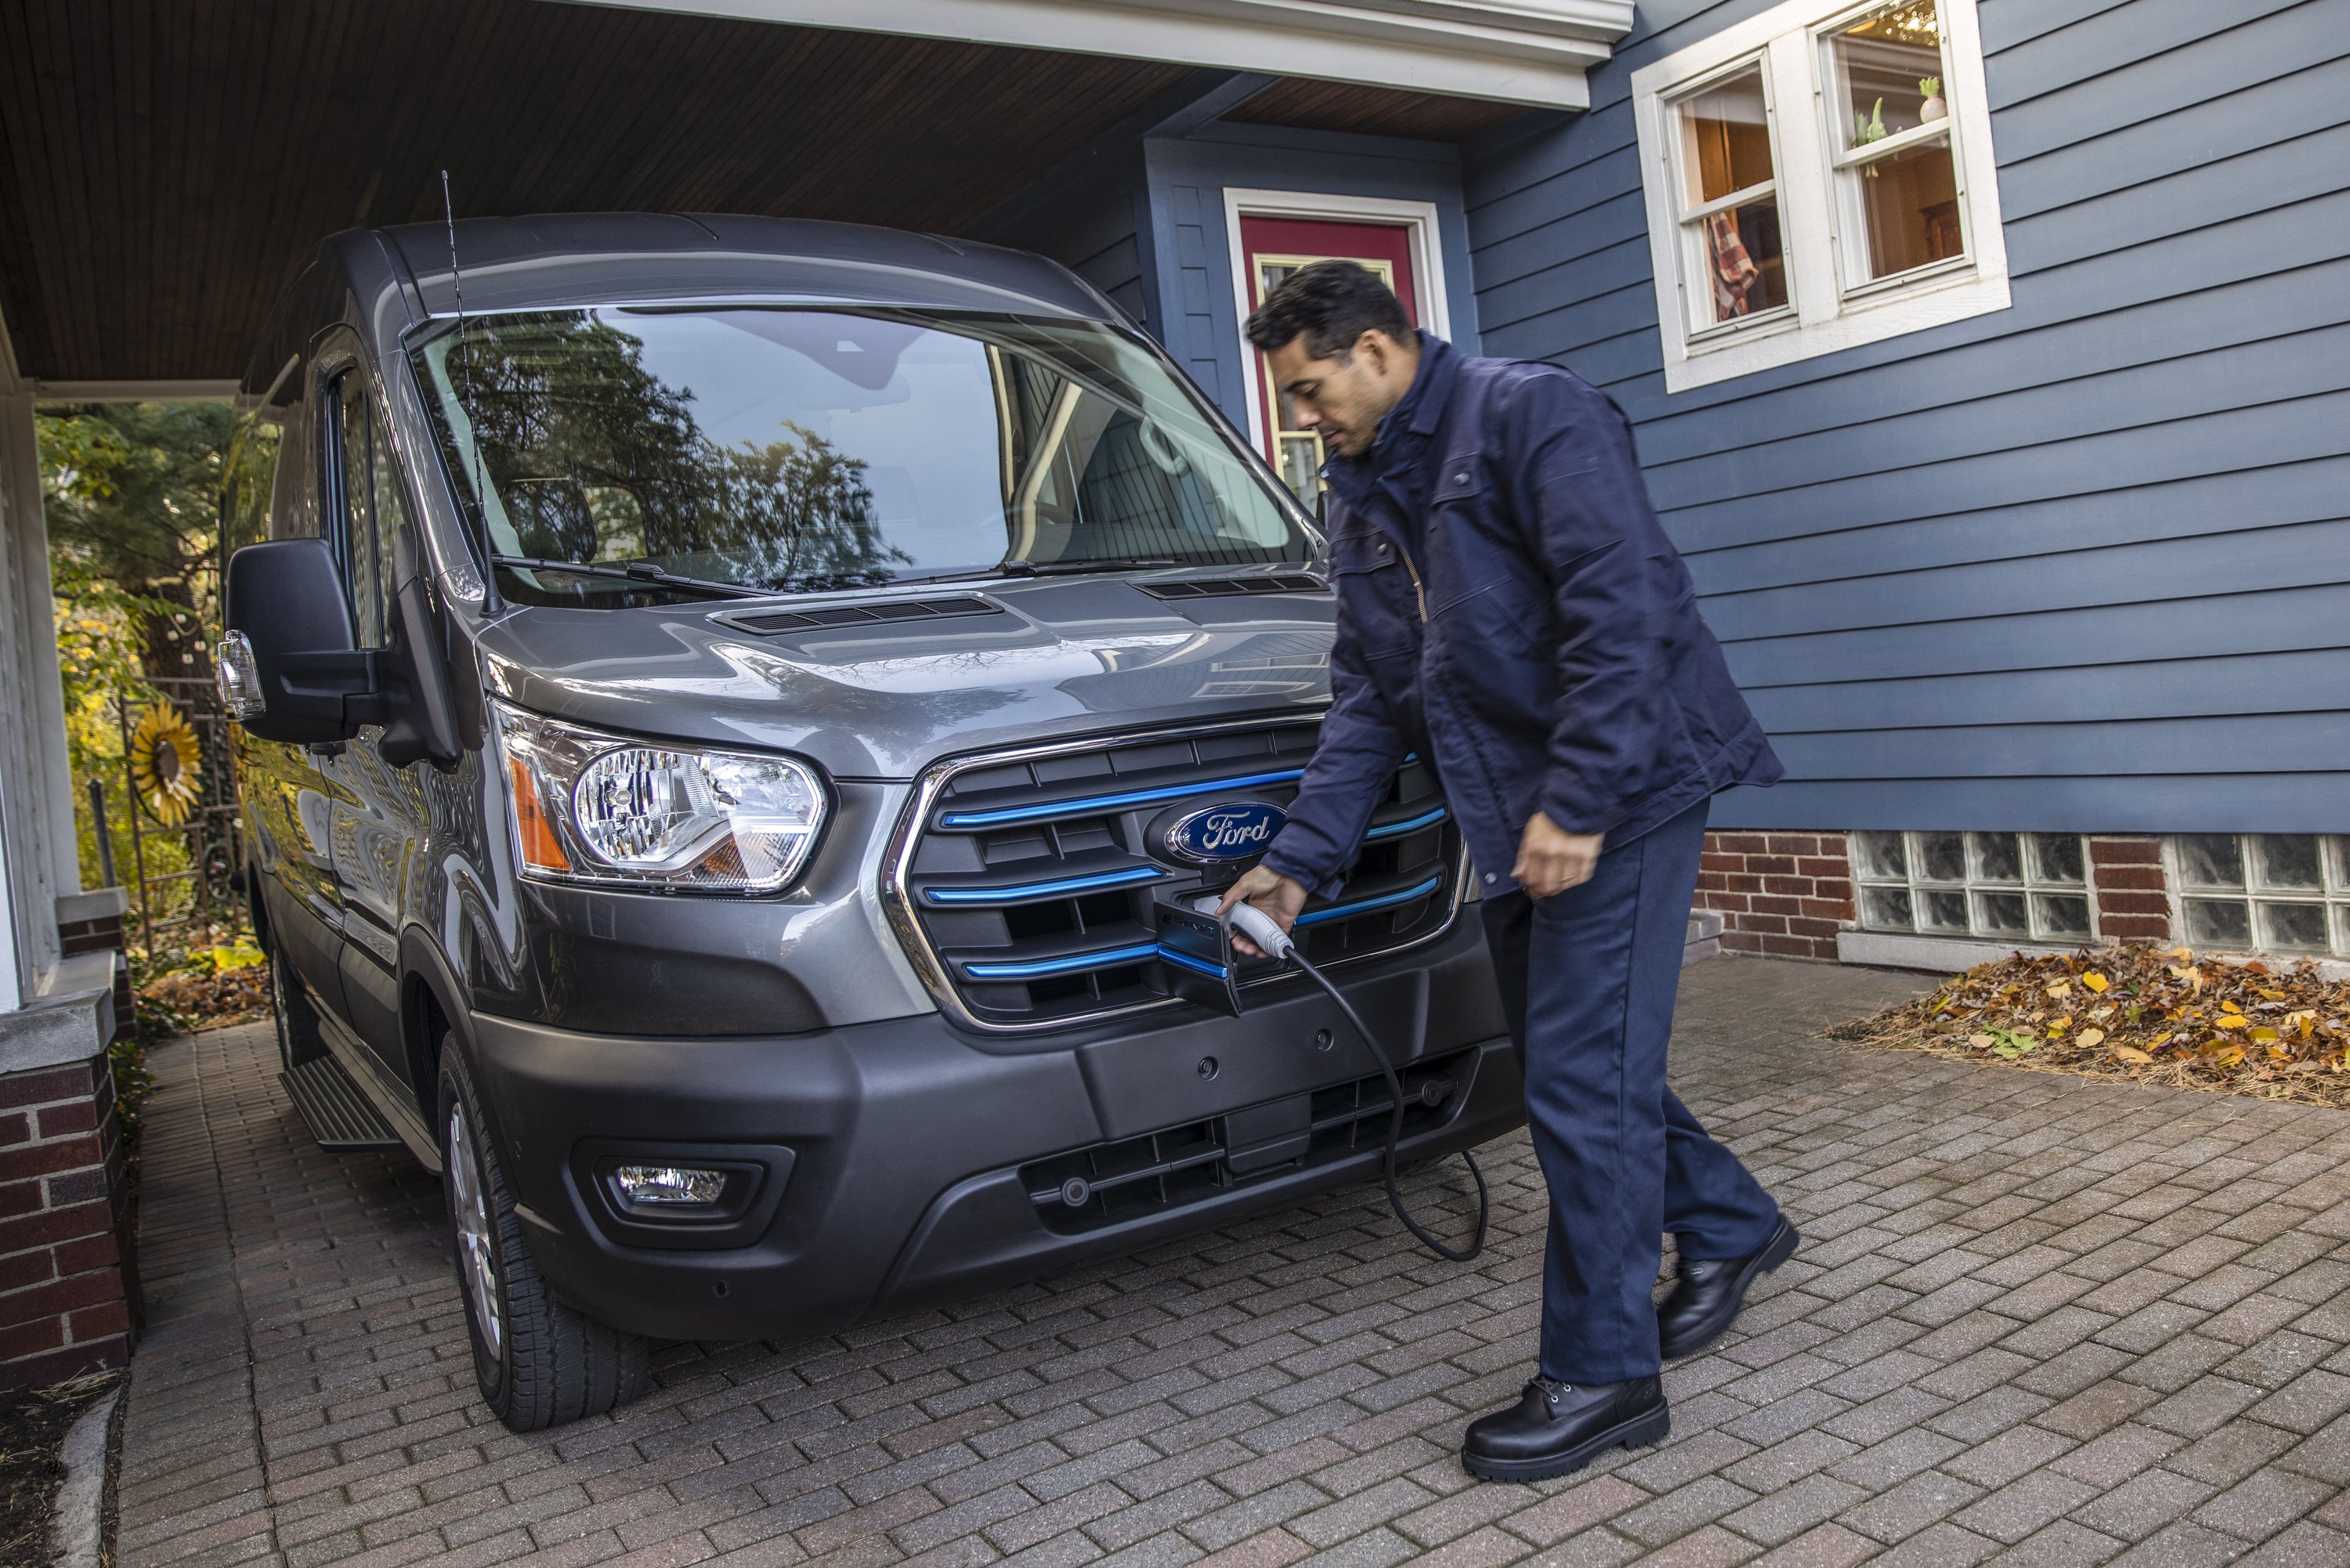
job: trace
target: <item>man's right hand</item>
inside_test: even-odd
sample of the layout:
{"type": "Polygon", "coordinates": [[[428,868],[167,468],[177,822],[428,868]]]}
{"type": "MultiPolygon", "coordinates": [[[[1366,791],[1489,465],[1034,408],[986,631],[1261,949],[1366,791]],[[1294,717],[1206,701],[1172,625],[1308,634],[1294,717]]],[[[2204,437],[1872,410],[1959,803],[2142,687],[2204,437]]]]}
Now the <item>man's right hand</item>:
{"type": "MultiPolygon", "coordinates": [[[[1268,914],[1285,932],[1292,929],[1307,898],[1308,891],[1301,883],[1259,866],[1251,868],[1227,890],[1217,908],[1220,917],[1243,900],[1268,914]]],[[[1257,945],[1235,931],[1232,939],[1235,949],[1247,957],[1267,957],[1257,945]]]]}

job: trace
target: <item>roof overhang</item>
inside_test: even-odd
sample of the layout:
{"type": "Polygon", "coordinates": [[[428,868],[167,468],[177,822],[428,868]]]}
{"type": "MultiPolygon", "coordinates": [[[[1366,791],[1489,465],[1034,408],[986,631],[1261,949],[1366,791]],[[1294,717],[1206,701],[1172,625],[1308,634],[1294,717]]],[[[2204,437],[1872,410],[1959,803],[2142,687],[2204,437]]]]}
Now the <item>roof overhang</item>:
{"type": "Polygon", "coordinates": [[[1633,24],[1634,0],[573,0],[577,3],[811,26],[1099,54],[1575,109],[1589,107],[1585,72],[1603,61],[1633,24]]]}

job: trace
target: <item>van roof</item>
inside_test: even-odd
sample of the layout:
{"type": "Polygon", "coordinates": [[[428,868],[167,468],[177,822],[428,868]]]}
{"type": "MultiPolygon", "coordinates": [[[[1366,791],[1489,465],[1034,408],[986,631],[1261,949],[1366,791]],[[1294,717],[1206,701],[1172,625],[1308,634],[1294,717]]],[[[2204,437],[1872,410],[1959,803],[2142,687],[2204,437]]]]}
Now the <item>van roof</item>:
{"type": "MultiPolygon", "coordinates": [[[[870,226],[808,220],[706,214],[593,213],[465,220],[455,224],[455,246],[467,312],[567,307],[599,303],[759,298],[921,308],[998,310],[1106,321],[1121,319],[1117,306],[1067,270],[1042,257],[979,244],[870,226]]],[[[450,229],[442,223],[424,223],[377,231],[407,265],[429,316],[454,315],[458,292],[452,280],[450,229]]]]}

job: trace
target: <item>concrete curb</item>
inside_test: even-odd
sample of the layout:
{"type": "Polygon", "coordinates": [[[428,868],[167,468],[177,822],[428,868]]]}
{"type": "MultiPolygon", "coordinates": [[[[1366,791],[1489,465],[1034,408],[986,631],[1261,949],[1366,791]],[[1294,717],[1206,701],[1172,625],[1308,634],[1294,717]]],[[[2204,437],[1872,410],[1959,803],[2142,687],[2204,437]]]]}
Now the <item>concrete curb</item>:
{"type": "Polygon", "coordinates": [[[49,1532],[50,1560],[55,1568],[99,1568],[101,1559],[103,1511],[109,1422],[123,1393],[120,1385],[77,1419],[66,1435],[58,1456],[67,1473],[57,1496],[49,1532]]]}

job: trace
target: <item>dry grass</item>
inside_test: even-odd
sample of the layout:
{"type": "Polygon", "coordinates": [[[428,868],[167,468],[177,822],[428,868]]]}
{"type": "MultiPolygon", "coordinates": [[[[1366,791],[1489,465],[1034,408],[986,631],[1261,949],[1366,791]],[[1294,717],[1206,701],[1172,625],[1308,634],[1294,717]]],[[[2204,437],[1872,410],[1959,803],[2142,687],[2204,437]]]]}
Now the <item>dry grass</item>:
{"type": "Polygon", "coordinates": [[[1833,1038],[2033,1069],[2350,1109],[2350,1068],[2344,1048],[2350,1041],[2350,982],[2326,981],[2306,961],[2282,971],[2263,962],[2225,963],[2179,949],[2125,947],[2059,956],[2011,956],[1950,979],[1924,999],[1833,1029],[1833,1038]]]}

